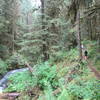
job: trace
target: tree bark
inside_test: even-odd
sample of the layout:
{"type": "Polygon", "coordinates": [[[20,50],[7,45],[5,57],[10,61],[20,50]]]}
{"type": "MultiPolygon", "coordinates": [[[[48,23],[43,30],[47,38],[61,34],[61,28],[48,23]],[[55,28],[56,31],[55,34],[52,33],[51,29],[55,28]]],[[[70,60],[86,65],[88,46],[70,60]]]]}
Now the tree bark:
{"type": "Polygon", "coordinates": [[[77,38],[78,42],[79,54],[79,59],[82,60],[82,53],[81,42],[81,38],[80,25],[80,11],[78,11],[77,14],[77,38]]]}
{"type": "Polygon", "coordinates": [[[0,100],[6,100],[4,99],[11,100],[16,100],[14,99],[18,97],[22,94],[18,93],[2,93],[4,94],[0,94],[0,100]]]}
{"type": "Polygon", "coordinates": [[[100,52],[100,32],[99,35],[98,41],[99,49],[98,51],[100,52]]]}
{"type": "MultiPolygon", "coordinates": [[[[45,61],[49,59],[49,54],[47,52],[48,49],[47,44],[47,40],[46,42],[47,35],[43,35],[43,44],[42,48],[43,56],[43,60],[45,61]]],[[[45,17],[44,12],[45,14],[44,8],[45,4],[44,6],[44,0],[41,0],[41,6],[42,18],[42,30],[45,30],[45,22],[44,21],[45,17]]]]}
{"type": "Polygon", "coordinates": [[[28,67],[31,74],[32,76],[33,74],[33,70],[29,63],[27,62],[25,62],[25,65],[28,67]]]}

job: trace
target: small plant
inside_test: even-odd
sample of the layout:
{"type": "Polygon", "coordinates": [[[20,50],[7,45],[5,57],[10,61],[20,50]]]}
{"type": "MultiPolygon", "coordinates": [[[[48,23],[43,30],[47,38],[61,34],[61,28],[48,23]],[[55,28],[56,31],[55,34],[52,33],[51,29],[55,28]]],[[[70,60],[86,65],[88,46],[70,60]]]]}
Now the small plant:
{"type": "Polygon", "coordinates": [[[26,72],[20,72],[16,73],[8,78],[8,82],[7,86],[8,86],[5,91],[10,91],[8,92],[13,91],[22,91],[26,90],[26,87],[28,90],[28,87],[34,87],[35,86],[37,81],[36,80],[34,77],[32,77],[28,71],[24,71],[26,72]]]}
{"type": "Polygon", "coordinates": [[[68,52],[66,53],[68,53],[67,57],[69,60],[70,61],[74,61],[78,59],[78,52],[75,47],[74,49],[72,49],[68,52]]]}
{"type": "Polygon", "coordinates": [[[6,71],[7,73],[7,69],[8,67],[6,63],[6,62],[0,59],[0,73],[1,75],[5,73],[6,71]]]}
{"type": "Polygon", "coordinates": [[[0,44],[0,58],[7,59],[9,56],[9,51],[7,46],[5,45],[0,44]]]}
{"type": "Polygon", "coordinates": [[[37,81],[37,85],[42,89],[43,89],[47,88],[48,84],[48,83],[54,88],[56,88],[58,85],[58,79],[57,75],[56,66],[49,66],[51,65],[47,62],[41,64],[37,66],[36,67],[36,73],[37,81]]]}
{"type": "Polygon", "coordinates": [[[99,55],[95,57],[94,60],[94,65],[98,68],[96,69],[100,70],[100,55],[99,55]]]}
{"type": "Polygon", "coordinates": [[[78,99],[79,100],[80,97],[82,100],[99,100],[100,99],[100,95],[99,90],[100,89],[99,86],[99,81],[95,80],[96,79],[91,79],[87,81],[83,80],[82,80],[79,78],[78,77],[74,83],[72,83],[72,82],[68,84],[67,88],[70,94],[74,94],[78,99]]]}
{"type": "Polygon", "coordinates": [[[43,90],[47,88],[48,86],[48,84],[50,84],[52,88],[57,88],[58,84],[59,86],[58,81],[58,79],[56,70],[56,66],[50,66],[48,62],[44,62],[46,63],[43,63],[39,65],[34,67],[34,71],[33,75],[35,76],[31,76],[28,72],[22,72],[16,73],[13,75],[9,77],[8,82],[8,86],[6,90],[7,91],[20,91],[25,90],[25,88],[29,86],[30,87],[39,86],[41,90],[42,88],[43,90]]]}
{"type": "Polygon", "coordinates": [[[13,69],[20,68],[25,66],[25,61],[26,61],[25,57],[22,57],[24,56],[16,52],[14,53],[13,54],[7,61],[8,65],[9,65],[9,69],[13,69]]]}

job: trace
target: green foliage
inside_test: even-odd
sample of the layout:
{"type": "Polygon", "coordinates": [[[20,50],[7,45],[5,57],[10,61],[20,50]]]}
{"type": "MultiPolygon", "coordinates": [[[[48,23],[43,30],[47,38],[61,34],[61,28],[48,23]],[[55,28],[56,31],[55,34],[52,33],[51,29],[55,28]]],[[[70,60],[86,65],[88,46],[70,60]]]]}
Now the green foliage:
{"type": "MultiPolygon", "coordinates": [[[[49,66],[51,65],[47,62],[44,63],[37,66],[36,67],[36,73],[35,73],[37,78],[37,82],[38,86],[42,89],[46,89],[48,86],[49,83],[53,88],[56,88],[58,85],[58,81],[56,68],[55,64],[54,66],[49,66]]],[[[34,73],[33,72],[33,74],[34,74],[34,73]]]]}
{"type": "MultiPolygon", "coordinates": [[[[63,6],[63,2],[61,2],[61,0],[58,2],[57,0],[53,0],[53,1],[48,0],[46,1],[45,2],[45,6],[46,12],[42,14],[40,11],[41,10],[34,12],[36,13],[30,13],[34,16],[30,16],[33,17],[33,21],[32,19],[33,24],[29,24],[29,25],[26,23],[19,23],[20,25],[22,29],[21,31],[20,29],[20,34],[18,39],[17,40],[17,45],[21,47],[20,52],[24,54],[25,56],[29,56],[29,60],[31,60],[35,62],[35,63],[39,60],[43,58],[43,44],[45,44],[47,46],[46,51],[53,59],[57,59],[59,61],[61,59],[59,55],[60,50],[64,50],[65,51],[77,45],[75,44],[74,44],[76,39],[74,33],[74,29],[71,29],[70,31],[70,21],[67,21],[67,20],[64,16],[62,17],[59,12],[61,9],[60,5],[62,4],[63,6]],[[43,18],[41,22],[41,16],[44,15],[44,20],[43,18]],[[45,36],[45,40],[44,42],[44,38],[45,36]],[[55,5],[58,4],[58,6],[55,5]],[[41,27],[44,26],[44,28],[41,27]],[[50,6],[47,5],[49,4],[50,6]],[[34,29],[31,29],[32,28],[34,29]]],[[[28,6],[25,4],[27,4],[27,0],[25,1],[21,0],[23,1],[22,8],[22,12],[27,13],[29,11],[27,10],[31,9],[31,4],[28,3],[29,4],[28,6]],[[29,9],[29,5],[30,5],[30,7],[29,9]]],[[[20,22],[22,20],[18,21],[20,22]]]]}
{"type": "Polygon", "coordinates": [[[53,61],[58,62],[63,61],[66,57],[67,56],[67,52],[63,51],[57,51],[59,52],[54,52],[56,53],[52,54],[50,61],[51,59],[53,63],[53,61]]]}
{"type": "Polygon", "coordinates": [[[76,48],[72,48],[74,49],[70,49],[70,51],[61,51],[55,52],[55,53],[51,55],[50,61],[51,61],[54,62],[52,61],[57,62],[61,62],[65,60],[65,59],[70,61],[74,61],[78,59],[78,52],[76,48]]]}
{"type": "Polygon", "coordinates": [[[9,55],[8,52],[9,54],[7,46],[5,45],[0,44],[0,57],[4,59],[6,59],[10,56],[9,55]]]}
{"type": "Polygon", "coordinates": [[[11,69],[20,68],[25,66],[25,64],[26,58],[22,55],[16,52],[14,53],[13,54],[13,55],[8,58],[10,59],[7,59],[7,64],[8,62],[9,67],[11,67],[11,69]]]}
{"type": "Polygon", "coordinates": [[[100,54],[98,50],[98,45],[96,41],[85,40],[84,42],[83,40],[83,43],[85,46],[88,52],[88,58],[92,61],[94,62],[92,62],[94,65],[94,67],[95,65],[97,69],[100,70],[99,66],[100,64],[100,54]]]}
{"type": "Polygon", "coordinates": [[[88,53],[89,58],[95,58],[93,57],[97,56],[97,52],[98,48],[97,43],[96,41],[84,40],[83,43],[84,46],[87,50],[89,54],[88,53]]]}
{"type": "Polygon", "coordinates": [[[100,96],[99,90],[100,90],[99,84],[100,85],[99,81],[95,80],[96,79],[92,79],[85,81],[87,80],[80,80],[80,78],[75,79],[75,81],[77,82],[73,83],[72,82],[68,84],[67,88],[70,93],[73,94],[78,98],[82,98],[83,100],[87,99],[92,100],[99,100],[100,96]]]}
{"type": "Polygon", "coordinates": [[[100,55],[97,55],[94,59],[94,65],[98,68],[96,69],[100,70],[100,55]]]}
{"type": "Polygon", "coordinates": [[[85,41],[82,41],[83,45],[87,45],[85,46],[91,45],[95,45],[96,43],[96,41],[87,40],[83,40],[85,41]]]}
{"type": "Polygon", "coordinates": [[[78,52],[76,48],[72,49],[68,52],[67,59],[71,60],[69,61],[74,61],[78,59],[78,52]]]}
{"type": "Polygon", "coordinates": [[[17,73],[9,77],[8,82],[9,82],[8,85],[8,89],[7,87],[6,91],[21,91],[25,89],[25,88],[29,86],[30,88],[30,86],[34,87],[36,85],[40,87],[42,90],[43,88],[43,90],[48,88],[48,84],[50,84],[52,88],[57,88],[58,84],[59,86],[58,81],[56,69],[56,66],[50,66],[48,62],[46,62],[44,63],[34,67],[34,71],[35,70],[33,74],[34,76],[35,77],[31,77],[31,75],[27,72],[23,72],[17,73]]]}
{"type": "Polygon", "coordinates": [[[67,90],[63,88],[61,92],[58,96],[55,96],[52,94],[53,92],[51,88],[47,90],[45,92],[44,90],[44,95],[39,97],[38,100],[43,100],[45,97],[45,100],[73,100],[73,97],[75,100],[74,95],[70,95],[67,90]]]}
{"type": "Polygon", "coordinates": [[[6,71],[7,73],[8,64],[7,66],[6,62],[0,59],[0,73],[1,75],[5,73],[6,71]]]}
{"type": "MultiPolygon", "coordinates": [[[[41,56],[42,54],[41,53],[41,49],[43,42],[40,38],[39,40],[37,34],[35,34],[37,32],[34,32],[34,34],[32,32],[28,33],[24,32],[22,34],[21,32],[20,40],[18,40],[16,41],[17,45],[21,47],[21,49],[19,49],[19,52],[25,56],[26,56],[29,61],[31,61],[32,60],[35,64],[41,56]]],[[[40,37],[41,37],[40,33],[39,36],[40,37]]]]}
{"type": "Polygon", "coordinates": [[[68,67],[66,67],[62,68],[62,65],[58,73],[57,74],[57,75],[59,78],[65,75],[68,71],[68,67]]]}
{"type": "MultiPolygon", "coordinates": [[[[73,100],[71,96],[66,89],[63,89],[61,93],[58,97],[57,100],[73,100]]],[[[75,98],[74,97],[74,99],[75,99],[75,98]]]]}
{"type": "Polygon", "coordinates": [[[34,77],[32,77],[28,71],[24,71],[26,72],[21,72],[15,73],[15,74],[10,76],[8,79],[8,85],[7,83],[8,87],[4,90],[6,91],[10,91],[8,92],[13,91],[18,91],[18,92],[26,90],[28,89],[28,87],[34,87],[35,86],[37,81],[36,80],[34,77]],[[27,89],[26,89],[26,88],[27,88],[27,89]]]}
{"type": "MultiPolygon", "coordinates": [[[[6,90],[4,90],[10,92],[15,91],[22,92],[26,90],[28,90],[28,88],[33,88],[37,85],[44,93],[42,97],[40,95],[39,100],[44,100],[44,95],[46,100],[99,100],[100,98],[99,90],[100,91],[99,81],[98,81],[93,78],[85,79],[91,74],[87,67],[87,63],[85,61],[80,64],[76,66],[78,59],[79,54],[77,48],[72,48],[77,45],[75,28],[72,28],[75,23],[76,15],[78,8],[81,8],[83,2],[83,0],[70,0],[43,0],[44,2],[45,13],[40,13],[40,8],[37,12],[38,7],[34,7],[35,9],[32,8],[33,4],[28,1],[30,0],[21,0],[20,5],[18,2],[19,0],[6,0],[0,0],[0,13],[2,9],[2,12],[4,12],[0,14],[0,57],[3,58],[6,54],[8,50],[6,46],[1,45],[1,44],[5,43],[8,47],[9,45],[9,51],[11,50],[12,53],[12,48],[16,49],[14,51],[18,50],[19,53],[13,53],[7,60],[8,65],[13,68],[8,68],[6,62],[0,59],[0,74],[4,74],[7,70],[7,67],[9,70],[17,68],[25,67],[24,65],[26,60],[30,62],[35,64],[41,62],[43,57],[43,52],[46,51],[46,53],[48,53],[50,57],[50,62],[52,62],[52,66],[47,60],[47,62],[43,62],[40,64],[35,65],[33,68],[33,76],[32,77],[28,71],[24,72],[16,73],[8,78],[8,86],[6,90]],[[60,93],[55,96],[52,93],[55,89],[63,87],[63,85],[67,86],[67,88],[63,88],[60,93]],[[64,64],[60,62],[66,62],[64,61],[68,62],[69,65],[65,64],[63,69],[61,64],[60,70],[61,69],[59,72],[57,69],[58,65],[57,67],[54,63],[58,64],[58,62],[62,64],[64,64]],[[69,76],[72,80],[70,83],[68,80],[67,84],[64,84],[65,80],[63,76],[68,74],[69,76]],[[60,87],[59,82],[60,78],[61,78],[63,82],[60,87]],[[75,70],[75,73],[70,75],[69,72],[73,70],[75,70]],[[11,41],[14,36],[15,40],[11,41]],[[80,7],[77,6],[81,3],[80,7]],[[45,50],[43,49],[43,45],[45,48],[45,50]],[[15,4],[17,6],[14,6],[14,2],[15,4]],[[70,20],[67,18],[70,17],[70,20]],[[71,9],[74,8],[76,9],[71,9]],[[43,19],[41,18],[44,17],[43,19]]],[[[97,67],[99,70],[100,61],[100,57],[97,52],[98,46],[97,47],[97,42],[93,41],[86,40],[82,42],[86,47],[89,53],[89,55],[88,55],[90,59],[95,60],[93,62],[97,67]]],[[[28,100],[30,99],[27,95],[22,97],[22,100],[28,100]]],[[[94,1],[92,0],[85,0],[85,2],[88,1],[94,1]]],[[[80,29],[81,32],[84,29],[80,29]]],[[[83,20],[80,21],[83,22],[83,20]]],[[[83,6],[82,9],[84,8],[83,6]]],[[[83,35],[85,34],[80,34],[83,35]]]]}
{"type": "MultiPolygon", "coordinates": [[[[57,71],[57,66],[54,64],[53,66],[54,61],[51,66],[51,63],[49,62],[53,62],[51,60],[46,62],[44,62],[40,64],[35,65],[33,68],[34,69],[33,76],[32,76],[27,72],[23,72],[14,74],[14,75],[9,77],[8,89],[7,87],[6,91],[24,91],[28,89],[29,87],[33,88],[36,86],[38,86],[43,93],[39,96],[38,100],[43,100],[44,98],[47,100],[81,100],[99,100],[100,96],[99,89],[100,91],[100,85],[99,81],[92,77],[91,74],[90,70],[87,68],[87,64],[86,61],[84,61],[80,63],[76,66],[76,64],[78,53],[77,49],[72,49],[68,52],[60,52],[57,54],[58,58],[60,57],[59,63],[61,63],[66,60],[67,63],[67,61],[71,62],[75,62],[75,64],[70,64],[69,66],[65,66],[65,68],[63,68],[59,71],[57,71]],[[64,75],[65,75],[73,69],[74,67],[74,70],[78,70],[76,72],[71,74],[70,76],[72,79],[72,81],[71,82],[67,82],[67,84],[63,83],[65,82],[64,75]],[[52,94],[55,89],[58,89],[56,88],[60,88],[62,89],[60,93],[55,96],[52,94]],[[62,88],[62,87],[66,87],[67,88],[62,88]],[[61,84],[60,82],[61,80],[61,84]]],[[[95,59],[96,62],[98,62],[99,57],[96,58],[98,59],[95,59]]],[[[28,96],[25,97],[28,98],[28,96]]],[[[20,58],[19,60],[21,60],[20,58]]],[[[56,63],[58,63],[57,61],[56,63]]]]}
{"type": "Polygon", "coordinates": [[[53,90],[52,92],[52,88],[49,83],[48,86],[46,90],[44,90],[44,95],[43,95],[38,98],[38,100],[43,100],[45,97],[45,100],[56,100],[56,97],[52,94],[53,90]]]}
{"type": "Polygon", "coordinates": [[[96,53],[97,51],[97,47],[93,45],[92,46],[89,50],[89,58],[92,58],[98,55],[96,53]],[[93,46],[94,46],[94,47],[93,48],[93,46]]]}
{"type": "Polygon", "coordinates": [[[30,97],[26,94],[21,94],[23,95],[18,98],[15,99],[17,100],[30,100],[30,97]]]}

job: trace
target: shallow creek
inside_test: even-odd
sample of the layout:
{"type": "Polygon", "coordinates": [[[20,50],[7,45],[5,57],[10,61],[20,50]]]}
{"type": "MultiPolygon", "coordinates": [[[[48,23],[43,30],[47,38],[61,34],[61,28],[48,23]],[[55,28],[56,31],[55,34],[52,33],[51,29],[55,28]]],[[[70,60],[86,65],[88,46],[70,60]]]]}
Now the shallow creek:
{"type": "Polygon", "coordinates": [[[6,87],[7,81],[9,76],[10,76],[17,72],[20,72],[28,70],[28,68],[21,68],[23,69],[18,69],[10,71],[5,74],[3,78],[0,79],[0,93],[2,93],[2,92],[6,87]]]}

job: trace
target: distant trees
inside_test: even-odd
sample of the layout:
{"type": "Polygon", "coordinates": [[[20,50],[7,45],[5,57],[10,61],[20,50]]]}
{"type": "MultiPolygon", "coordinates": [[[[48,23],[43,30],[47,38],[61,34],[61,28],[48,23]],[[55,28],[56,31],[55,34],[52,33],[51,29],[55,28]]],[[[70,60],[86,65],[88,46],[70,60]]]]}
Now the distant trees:
{"type": "Polygon", "coordinates": [[[72,48],[77,46],[78,43],[79,47],[80,57],[81,59],[81,41],[85,38],[87,38],[93,40],[97,40],[98,38],[98,44],[100,45],[99,27],[100,23],[98,22],[99,18],[99,6],[98,0],[47,0],[40,0],[41,4],[40,7],[34,8],[36,7],[31,4],[30,0],[20,0],[22,1],[16,0],[6,0],[2,1],[2,0],[0,2],[0,30],[0,45],[5,45],[11,53],[17,50],[22,54],[27,57],[30,57],[27,59],[37,62],[37,60],[42,60],[46,61],[47,60],[51,57],[56,57],[58,52],[58,55],[60,51],[66,51],[71,49],[72,48]],[[77,16],[80,10],[80,16],[78,19],[77,16]]]}
{"type": "MultiPolygon", "coordinates": [[[[100,10],[100,9],[98,9],[100,4],[99,4],[98,0],[70,0],[70,4],[68,8],[68,11],[69,19],[71,19],[71,23],[76,26],[77,26],[77,23],[78,25],[76,18],[77,20],[77,14],[79,10],[80,12],[80,30],[75,32],[75,33],[77,32],[82,34],[80,35],[82,39],[79,39],[79,37],[78,35],[77,41],[80,46],[81,44],[81,40],[85,40],[83,39],[86,38],[93,40],[97,40],[97,37],[99,41],[99,38],[98,37],[100,32],[98,30],[99,25],[98,22],[98,18],[100,10]],[[97,3],[98,1],[98,5],[97,3]],[[80,42],[78,41],[80,40],[80,42]]],[[[81,49],[79,49],[80,55],[81,58],[81,49]]]]}
{"type": "Polygon", "coordinates": [[[2,29],[0,38],[2,38],[0,40],[1,44],[7,46],[8,48],[11,52],[14,51],[14,47],[15,43],[14,41],[17,34],[17,22],[19,15],[20,10],[19,12],[19,5],[20,7],[19,2],[20,1],[15,0],[17,1],[13,0],[4,0],[2,5],[2,9],[3,13],[2,12],[2,17],[4,20],[4,25],[2,29]]]}

